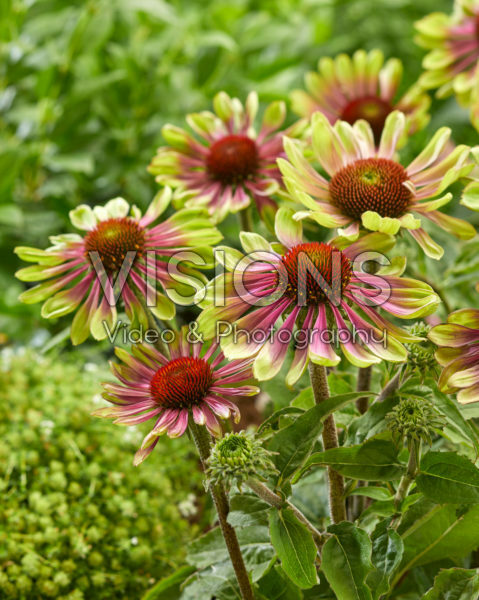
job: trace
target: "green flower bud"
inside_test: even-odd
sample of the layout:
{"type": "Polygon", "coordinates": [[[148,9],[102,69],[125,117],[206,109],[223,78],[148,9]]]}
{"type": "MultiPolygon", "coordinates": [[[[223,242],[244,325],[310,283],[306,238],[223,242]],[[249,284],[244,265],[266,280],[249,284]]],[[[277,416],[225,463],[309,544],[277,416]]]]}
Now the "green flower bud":
{"type": "Polygon", "coordinates": [[[438,347],[430,341],[427,337],[431,327],[424,322],[420,322],[407,328],[410,333],[418,337],[426,338],[425,340],[417,343],[410,343],[405,345],[408,351],[408,364],[410,368],[419,372],[424,377],[432,370],[437,369],[437,362],[435,358],[435,353],[438,347]]]}
{"type": "Polygon", "coordinates": [[[444,424],[444,418],[438,412],[431,401],[427,399],[411,398],[401,400],[385,417],[388,427],[391,431],[396,442],[400,443],[405,437],[409,442],[413,440],[419,441],[421,440],[431,445],[432,441],[431,437],[435,429],[441,428],[444,424]]]}
{"type": "Polygon", "coordinates": [[[228,433],[215,444],[208,459],[208,466],[207,473],[208,481],[214,484],[222,482],[229,488],[235,483],[239,487],[248,478],[264,479],[277,471],[271,459],[272,454],[262,447],[261,442],[254,437],[253,433],[242,431],[238,433],[228,433]]]}

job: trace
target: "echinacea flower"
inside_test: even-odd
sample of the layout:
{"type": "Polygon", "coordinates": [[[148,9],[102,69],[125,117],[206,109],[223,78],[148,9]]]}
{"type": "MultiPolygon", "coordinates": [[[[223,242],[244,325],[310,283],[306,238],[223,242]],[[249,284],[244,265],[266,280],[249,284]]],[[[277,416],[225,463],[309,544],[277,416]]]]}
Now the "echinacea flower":
{"type": "Polygon", "coordinates": [[[291,93],[292,110],[302,117],[311,117],[314,112],[321,111],[333,125],[339,119],[353,124],[360,119],[368,121],[373,131],[375,140],[379,141],[387,116],[396,109],[405,113],[407,122],[405,133],[411,134],[427,125],[429,118],[427,112],[430,105],[430,97],[417,85],[413,86],[401,97],[397,99],[397,92],[401,81],[403,69],[401,60],[393,58],[384,63],[384,54],[377,49],[367,53],[363,50],[358,50],[351,58],[344,53],[333,59],[325,56],[318,61],[318,72],[309,72],[306,76],[305,81],[308,92],[296,90],[291,93]]]}
{"type": "Polygon", "coordinates": [[[404,114],[396,110],[387,117],[378,148],[376,147],[371,127],[366,121],[357,121],[353,126],[343,121],[337,121],[333,127],[324,115],[316,112],[312,118],[312,148],[315,159],[323,171],[324,175],[314,169],[294,140],[285,139],[285,147],[290,163],[283,159],[278,160],[288,192],[310,210],[298,212],[295,217],[299,219],[310,217],[324,227],[343,228],[341,234],[351,240],[357,239],[362,225],[365,229],[396,235],[402,227],[407,230],[428,256],[439,259],[444,251],[422,227],[422,218],[428,219],[446,231],[462,239],[471,239],[476,232],[473,226],[465,221],[445,214],[437,210],[452,200],[452,193],[443,193],[451,184],[469,173],[474,168],[469,158],[469,146],[461,145],[453,149],[446,146],[451,132],[447,127],[439,129],[421,153],[408,166],[403,166],[396,156],[397,143],[403,134],[406,123],[404,114]]]}
{"type": "Polygon", "coordinates": [[[277,207],[273,197],[280,187],[281,177],[275,161],[280,156],[284,156],[282,140],[285,134],[293,136],[305,126],[300,123],[284,131],[279,130],[285,119],[286,111],[284,103],[279,101],[271,103],[265,110],[260,128],[256,130],[254,125],[258,106],[258,97],[254,91],[249,94],[244,107],[237,98],[231,98],[223,91],[215,96],[213,103],[215,113],[207,111],[188,115],[186,121],[198,138],[182,129],[171,125],[163,127],[163,136],[169,146],[159,148],[149,167],[149,171],[156,176],[156,182],[176,188],[175,198],[189,206],[206,206],[215,223],[222,221],[230,212],[235,213],[248,207],[252,198],[263,218],[268,210],[277,207]]]}
{"type": "Polygon", "coordinates": [[[445,393],[457,393],[457,400],[461,403],[465,404],[479,401],[479,309],[462,309],[448,315],[447,324],[442,324],[432,328],[428,335],[429,339],[440,347],[436,352],[436,359],[443,368],[438,384],[441,391],[445,393]]]}
{"type": "Polygon", "coordinates": [[[453,13],[451,16],[439,12],[430,14],[415,23],[418,34],[416,38],[417,43],[430,51],[423,60],[424,71],[419,80],[420,85],[426,89],[439,88],[436,94],[440,98],[454,93],[461,104],[465,106],[470,106],[477,80],[477,68],[479,56],[479,2],[475,0],[456,0],[453,13]]]}
{"type": "Polygon", "coordinates": [[[212,342],[209,346],[188,341],[188,328],[184,327],[167,346],[167,354],[162,353],[152,345],[144,343],[132,345],[131,353],[119,348],[114,349],[122,364],[112,363],[112,371],[121,383],[104,383],[103,397],[115,405],[96,410],[93,415],[115,419],[114,423],[124,425],[136,425],[154,418],[155,422],[135,456],[133,464],[138,465],[151,453],[158,441],[158,437],[164,433],[173,438],[183,435],[187,429],[189,417],[198,425],[206,426],[211,434],[218,437],[221,433],[221,427],[217,418],[226,419],[232,416],[237,423],[241,415],[235,403],[238,398],[258,394],[259,388],[245,383],[252,378],[251,360],[238,360],[227,363],[217,343],[212,342]]]}
{"type": "Polygon", "coordinates": [[[198,318],[199,329],[205,337],[217,336],[227,357],[231,359],[255,356],[253,372],[258,380],[268,379],[277,374],[285,360],[288,348],[294,340],[295,353],[286,381],[292,385],[300,378],[309,361],[327,366],[335,366],[340,360],[333,347],[340,347],[345,357],[356,366],[364,367],[385,360],[401,362],[406,360],[407,354],[401,342],[419,340],[387,320],[381,311],[398,318],[412,318],[434,312],[439,301],[432,289],[423,282],[399,277],[405,265],[398,262],[379,269],[375,276],[361,270],[364,261],[371,260],[370,250],[383,251],[394,245],[394,237],[374,232],[364,236],[346,248],[340,242],[324,243],[303,241],[301,222],[293,221],[293,210],[280,208],[275,221],[276,235],[282,246],[272,245],[259,235],[242,232],[241,239],[246,256],[237,250],[219,247],[216,255],[221,261],[224,250],[224,263],[230,271],[209,283],[207,295],[202,304],[205,308],[198,318]],[[275,332],[274,327],[282,319],[282,323],[275,332]]]}
{"type": "Polygon", "coordinates": [[[120,297],[132,325],[148,329],[148,317],[144,304],[147,299],[150,310],[160,319],[171,319],[175,314],[175,306],[172,300],[164,294],[165,290],[185,296],[201,285],[202,276],[186,262],[182,264],[181,273],[170,274],[171,261],[179,260],[181,250],[193,247],[198,255],[207,257],[212,252],[210,247],[222,238],[203,209],[187,209],[180,211],[157,225],[149,227],[166,210],[171,198],[171,190],[166,188],[158,193],[143,217],[136,206],[131,206],[122,198],[116,198],[101,206],[80,205],[69,213],[74,227],[85,232],[83,236],[76,234],[57,235],[50,238],[52,246],[45,250],[27,247],[16,247],[15,252],[21,259],[39,264],[19,270],[16,275],[20,280],[28,282],[39,281],[43,282],[21,294],[20,299],[26,303],[44,302],[41,313],[44,318],[56,318],[76,311],[71,328],[71,339],[74,344],[83,343],[90,333],[96,339],[105,339],[117,322],[117,303],[120,297]]]}

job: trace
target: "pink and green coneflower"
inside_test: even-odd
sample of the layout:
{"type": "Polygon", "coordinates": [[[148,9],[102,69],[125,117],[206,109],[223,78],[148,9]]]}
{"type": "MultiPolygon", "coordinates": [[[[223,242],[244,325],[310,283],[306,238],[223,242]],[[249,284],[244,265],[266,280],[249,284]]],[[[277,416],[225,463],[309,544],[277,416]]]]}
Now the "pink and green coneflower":
{"type": "Polygon", "coordinates": [[[401,61],[393,58],[384,63],[384,54],[377,49],[368,53],[359,49],[352,57],[342,54],[333,59],[325,56],[318,61],[318,72],[309,72],[305,79],[307,91],[295,90],[291,95],[293,111],[303,117],[310,117],[317,111],[322,112],[333,125],[338,119],[353,124],[360,119],[368,121],[373,131],[375,140],[379,141],[387,116],[397,108],[406,115],[406,134],[411,134],[427,125],[429,118],[427,112],[430,105],[430,97],[417,85],[412,87],[402,96],[398,98],[398,89],[401,81],[403,69],[401,61]]]}
{"type": "Polygon", "coordinates": [[[71,328],[71,339],[74,344],[83,343],[90,333],[96,339],[105,339],[108,334],[107,326],[113,329],[117,321],[117,299],[114,292],[120,284],[120,294],[125,310],[132,324],[148,328],[148,317],[145,307],[145,298],[152,299],[150,309],[159,319],[171,319],[175,314],[175,305],[165,293],[165,289],[174,290],[185,295],[198,287],[199,273],[185,262],[180,273],[172,277],[168,268],[170,259],[184,249],[194,247],[197,253],[206,257],[211,254],[210,246],[218,242],[223,236],[214,228],[206,212],[197,208],[181,210],[157,225],[151,226],[165,210],[171,200],[171,189],[165,188],[153,201],[143,217],[136,206],[131,206],[122,198],[116,198],[101,206],[80,205],[69,213],[73,227],[85,231],[84,235],[68,234],[50,237],[52,246],[45,250],[27,247],[17,247],[15,251],[21,259],[38,264],[19,270],[16,275],[23,282],[43,282],[24,292],[19,298],[26,303],[44,302],[41,315],[45,318],[56,318],[76,311],[71,328]]]}
{"type": "Polygon", "coordinates": [[[215,113],[207,111],[188,115],[186,121],[196,135],[192,135],[183,129],[170,125],[163,127],[163,134],[168,146],[159,148],[148,169],[160,184],[176,188],[175,197],[180,206],[184,201],[186,206],[205,206],[215,223],[221,222],[229,213],[234,213],[247,208],[253,200],[262,217],[276,208],[274,197],[281,187],[281,176],[275,160],[284,155],[282,139],[284,135],[294,136],[305,128],[305,123],[300,122],[284,131],[280,130],[286,116],[285,104],[280,101],[273,102],[265,110],[259,130],[254,127],[258,106],[258,99],[255,91],[249,94],[244,107],[237,98],[231,98],[223,91],[215,96],[213,103],[215,113]]]}
{"type": "Polygon", "coordinates": [[[454,93],[461,104],[472,109],[472,121],[476,128],[479,126],[479,117],[477,103],[477,70],[479,55],[479,2],[475,0],[455,0],[453,15],[436,12],[426,16],[415,24],[418,34],[416,38],[417,43],[430,51],[424,59],[423,64],[425,71],[419,79],[419,83],[423,88],[432,89],[438,88],[436,95],[441,98],[454,93]]]}
{"type": "Polygon", "coordinates": [[[375,232],[364,236],[346,248],[340,243],[307,242],[303,240],[301,223],[292,219],[292,211],[281,207],[276,216],[276,234],[280,244],[271,244],[259,235],[242,232],[241,239],[246,256],[237,250],[224,248],[226,266],[231,271],[211,282],[208,293],[202,304],[205,308],[198,319],[199,329],[205,336],[224,335],[221,343],[226,356],[231,359],[255,356],[253,372],[258,380],[268,379],[276,375],[285,361],[293,331],[298,332],[293,360],[287,378],[287,384],[294,384],[303,373],[309,361],[320,365],[331,366],[338,364],[340,359],[333,346],[339,345],[344,356],[355,365],[363,367],[385,360],[402,362],[408,354],[401,343],[418,340],[387,320],[383,313],[404,319],[418,317],[434,312],[440,300],[429,286],[419,281],[400,277],[404,266],[397,263],[379,270],[374,276],[361,271],[355,259],[363,252],[388,250],[394,243],[394,237],[375,232]],[[224,288],[224,303],[215,306],[213,300],[224,288]],[[282,323],[271,337],[268,332],[282,319],[282,323]],[[235,326],[235,331],[228,336],[227,323],[235,326]]]}
{"type": "Polygon", "coordinates": [[[308,161],[294,140],[284,139],[289,162],[280,158],[278,162],[290,195],[310,210],[298,212],[295,217],[299,219],[309,217],[324,227],[343,228],[340,234],[353,241],[358,238],[361,228],[395,235],[402,229],[407,230],[428,256],[439,260],[444,251],[429,235],[422,226],[422,220],[426,219],[460,239],[470,239],[477,233],[472,225],[461,219],[442,213],[438,209],[451,202],[452,193],[444,193],[450,185],[470,172],[473,166],[469,159],[470,147],[463,145],[452,148],[447,145],[451,131],[446,127],[439,129],[421,153],[408,166],[403,166],[396,155],[398,141],[405,131],[406,119],[403,113],[395,111],[387,117],[378,148],[375,143],[373,131],[366,121],[358,121],[352,126],[344,121],[337,121],[333,127],[324,115],[316,112],[312,118],[312,147],[314,158],[323,172],[318,172],[308,161]]]}
{"type": "Polygon", "coordinates": [[[479,309],[462,309],[448,315],[447,324],[442,324],[432,328],[428,335],[431,341],[440,347],[436,352],[436,359],[443,368],[438,384],[442,392],[449,393],[457,393],[458,402],[465,404],[479,401],[479,309]]]}
{"type": "Polygon", "coordinates": [[[222,430],[218,418],[225,419],[232,417],[238,423],[240,414],[235,402],[242,397],[258,394],[259,389],[248,382],[252,377],[251,359],[237,360],[228,363],[217,344],[190,343],[187,338],[188,328],[183,328],[173,341],[167,345],[168,356],[149,344],[143,343],[131,346],[131,354],[117,347],[115,351],[122,364],[112,363],[112,370],[120,383],[104,383],[104,398],[114,405],[95,410],[95,416],[115,419],[115,423],[123,425],[136,425],[151,419],[156,421],[144,440],[134,459],[134,464],[138,465],[152,452],[158,441],[159,436],[166,433],[170,437],[179,437],[185,433],[190,418],[198,425],[205,426],[212,435],[219,436],[222,430]]]}

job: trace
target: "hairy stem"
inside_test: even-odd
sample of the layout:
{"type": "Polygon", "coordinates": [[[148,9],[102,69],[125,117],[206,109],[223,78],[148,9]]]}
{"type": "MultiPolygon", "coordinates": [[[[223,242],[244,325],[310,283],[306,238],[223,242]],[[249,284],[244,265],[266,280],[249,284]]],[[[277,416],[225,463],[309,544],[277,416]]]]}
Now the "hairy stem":
{"type": "Polygon", "coordinates": [[[407,495],[409,489],[417,474],[421,447],[421,440],[412,440],[409,445],[410,453],[406,472],[401,479],[394,498],[394,503],[397,511],[407,495]]]}
{"type": "Polygon", "coordinates": [[[383,388],[378,396],[374,402],[382,402],[392,395],[399,387],[402,370],[400,368],[398,371],[383,388]]]}
{"type": "MultiPolygon", "coordinates": [[[[216,508],[221,529],[237,579],[243,600],[254,600],[254,596],[237,537],[234,528],[228,523],[227,518],[229,510],[229,503],[224,488],[219,484],[209,486],[209,490],[213,499],[216,508]]],[[[209,456],[211,447],[211,437],[205,428],[194,423],[193,419],[190,419],[189,430],[197,448],[203,468],[206,468],[206,462],[209,456]]]]}
{"type": "MultiPolygon", "coordinates": [[[[344,480],[342,475],[328,466],[327,470],[329,485],[329,502],[331,519],[333,523],[337,523],[346,519],[346,514],[344,496],[344,480]]],[[[317,405],[330,397],[329,389],[326,370],[324,366],[309,362],[309,370],[313,393],[317,405]]],[[[333,415],[331,414],[325,419],[323,429],[322,437],[325,450],[338,447],[338,436],[333,415]]]]}
{"type": "MultiPolygon", "coordinates": [[[[358,392],[370,390],[372,371],[372,366],[367,366],[369,367],[359,368],[358,375],[356,390],[358,392]]],[[[361,397],[356,400],[356,406],[360,414],[364,414],[368,409],[369,403],[369,399],[366,395],[366,397],[361,397]]]]}
{"type": "Polygon", "coordinates": [[[253,478],[249,478],[245,482],[255,494],[267,503],[278,509],[285,507],[289,508],[300,522],[305,525],[312,535],[315,542],[319,549],[326,542],[322,533],[313,525],[301,511],[288,500],[284,500],[282,497],[271,490],[263,483],[253,478]]]}
{"type": "MultiPolygon", "coordinates": [[[[360,515],[364,508],[365,502],[365,497],[358,495],[354,495],[347,499],[346,504],[349,518],[353,521],[360,515]]],[[[356,389],[358,392],[370,390],[372,371],[372,366],[361,368],[358,369],[358,375],[356,389]]],[[[366,397],[361,397],[356,400],[356,406],[360,414],[363,414],[367,412],[369,405],[369,397],[365,396],[366,397]]],[[[358,488],[364,485],[364,481],[358,481],[358,488]]]]}

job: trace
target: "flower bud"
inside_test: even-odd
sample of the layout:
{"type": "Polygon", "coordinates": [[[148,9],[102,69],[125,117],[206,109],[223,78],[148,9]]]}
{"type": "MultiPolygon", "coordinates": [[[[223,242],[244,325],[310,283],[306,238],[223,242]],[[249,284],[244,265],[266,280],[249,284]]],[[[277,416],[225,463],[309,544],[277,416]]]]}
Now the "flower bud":
{"type": "Polygon", "coordinates": [[[430,326],[423,322],[419,322],[414,325],[407,328],[410,333],[418,337],[425,338],[425,340],[415,343],[405,344],[408,351],[408,364],[412,370],[417,370],[423,377],[438,366],[435,356],[435,351],[437,350],[437,346],[430,341],[427,336],[431,328],[430,326]]]}
{"type": "Polygon", "coordinates": [[[272,453],[263,448],[260,441],[254,438],[253,433],[242,431],[238,433],[228,433],[215,444],[208,459],[208,465],[207,474],[209,483],[224,483],[228,488],[235,484],[239,487],[248,478],[264,479],[277,471],[271,459],[272,453]]]}
{"type": "Polygon", "coordinates": [[[431,445],[432,441],[431,437],[435,429],[441,428],[444,424],[444,419],[437,411],[433,404],[429,399],[410,398],[401,400],[385,417],[388,427],[391,431],[396,442],[399,443],[405,438],[410,442],[414,440],[419,441],[421,440],[431,445]]]}

